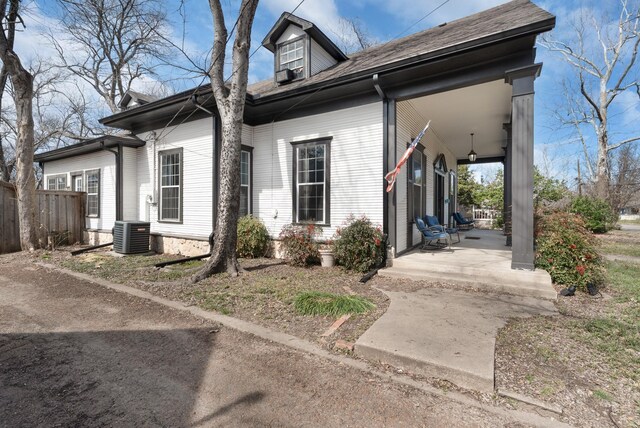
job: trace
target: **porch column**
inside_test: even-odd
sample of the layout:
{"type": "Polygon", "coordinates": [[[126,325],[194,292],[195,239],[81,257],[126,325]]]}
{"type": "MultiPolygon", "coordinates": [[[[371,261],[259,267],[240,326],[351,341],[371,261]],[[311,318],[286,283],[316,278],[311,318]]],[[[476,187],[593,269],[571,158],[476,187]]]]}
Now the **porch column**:
{"type": "MultiPolygon", "coordinates": [[[[396,99],[383,99],[383,166],[383,175],[395,168],[396,162],[396,99]]],[[[397,189],[388,193],[385,191],[387,184],[382,176],[383,206],[383,232],[388,235],[388,240],[392,250],[387,254],[394,258],[397,251],[397,232],[396,199],[397,189]]]]}
{"type": "Polygon", "coordinates": [[[534,80],[540,74],[541,64],[533,64],[533,65],[512,70],[506,72],[506,82],[512,85],[512,130],[511,161],[512,223],[512,269],[521,269],[534,270],[534,265],[533,182],[533,174],[534,160],[533,155],[534,133],[534,80]]]}
{"type": "Polygon", "coordinates": [[[504,181],[503,185],[504,195],[504,205],[503,209],[504,217],[504,224],[506,239],[506,246],[512,246],[512,220],[511,216],[512,202],[512,187],[511,189],[512,182],[511,178],[512,174],[512,163],[511,159],[512,147],[512,134],[511,123],[503,123],[503,128],[506,132],[507,136],[505,149],[504,172],[504,181]]]}

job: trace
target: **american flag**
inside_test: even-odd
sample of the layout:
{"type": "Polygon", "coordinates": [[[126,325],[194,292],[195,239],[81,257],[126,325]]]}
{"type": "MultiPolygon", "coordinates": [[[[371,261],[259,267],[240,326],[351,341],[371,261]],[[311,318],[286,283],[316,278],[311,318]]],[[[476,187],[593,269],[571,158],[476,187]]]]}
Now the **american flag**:
{"type": "Polygon", "coordinates": [[[393,188],[397,177],[402,167],[407,161],[410,157],[415,148],[426,132],[430,124],[430,119],[424,128],[418,135],[410,145],[405,152],[402,157],[399,161],[394,169],[385,175],[385,180],[389,183],[385,191],[390,192],[393,188]]]}

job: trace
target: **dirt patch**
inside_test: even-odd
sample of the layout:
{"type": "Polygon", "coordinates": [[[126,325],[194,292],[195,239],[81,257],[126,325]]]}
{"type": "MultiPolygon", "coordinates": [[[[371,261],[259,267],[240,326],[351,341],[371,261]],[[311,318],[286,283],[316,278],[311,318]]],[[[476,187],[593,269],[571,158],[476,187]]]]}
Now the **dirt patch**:
{"type": "Polygon", "coordinates": [[[480,406],[459,403],[441,395],[433,395],[386,380],[382,377],[259,339],[152,302],[108,289],[50,269],[31,265],[25,253],[0,258],[0,426],[17,427],[82,426],[266,426],[336,427],[405,426],[523,426],[506,414],[497,415],[480,406]]]}

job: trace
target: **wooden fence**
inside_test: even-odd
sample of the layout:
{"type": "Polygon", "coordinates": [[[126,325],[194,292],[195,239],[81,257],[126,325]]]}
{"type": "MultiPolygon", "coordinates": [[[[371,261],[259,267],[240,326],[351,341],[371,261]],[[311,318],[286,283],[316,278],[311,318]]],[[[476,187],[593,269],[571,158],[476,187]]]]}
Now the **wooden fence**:
{"type": "MultiPolygon", "coordinates": [[[[82,242],[85,225],[85,194],[80,192],[36,190],[36,222],[38,239],[42,247],[52,244],[59,245],[65,242],[69,243],[82,242]]],[[[20,249],[18,211],[15,187],[7,182],[0,182],[0,254],[17,251],[20,249]]]]}

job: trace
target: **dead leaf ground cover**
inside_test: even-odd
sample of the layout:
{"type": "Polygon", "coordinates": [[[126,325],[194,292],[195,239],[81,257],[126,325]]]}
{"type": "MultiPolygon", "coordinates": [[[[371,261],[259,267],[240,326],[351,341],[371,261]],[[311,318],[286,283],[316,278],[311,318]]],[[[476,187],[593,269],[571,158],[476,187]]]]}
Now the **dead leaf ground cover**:
{"type": "MultiPolygon", "coordinates": [[[[607,261],[607,283],[600,296],[592,297],[585,293],[578,293],[572,297],[559,297],[557,305],[561,315],[553,318],[541,317],[524,320],[514,320],[498,335],[496,353],[496,385],[546,402],[563,405],[567,419],[578,426],[619,426],[640,427],[640,299],[640,258],[637,262],[607,261]]],[[[640,233],[624,233],[617,231],[600,237],[601,251],[606,253],[634,255],[640,247],[640,233]]]]}
{"type": "Polygon", "coordinates": [[[352,343],[377,319],[387,310],[389,300],[383,293],[359,281],[362,275],[347,272],[339,268],[323,268],[316,266],[305,268],[291,267],[276,259],[242,259],[241,264],[246,271],[236,279],[224,274],[218,274],[196,284],[190,283],[189,278],[203,264],[202,260],[173,265],[160,269],[153,267],[156,263],[177,258],[170,255],[136,255],[124,257],[117,257],[106,251],[95,252],[71,257],[67,251],[42,252],[39,258],[72,270],[89,274],[142,289],[164,297],[254,322],[309,340],[320,343],[330,349],[339,338],[352,343]],[[375,305],[372,309],[362,314],[354,314],[333,334],[325,339],[320,336],[335,322],[335,317],[299,315],[293,305],[296,295],[307,291],[314,291],[363,297],[375,305]]]}

